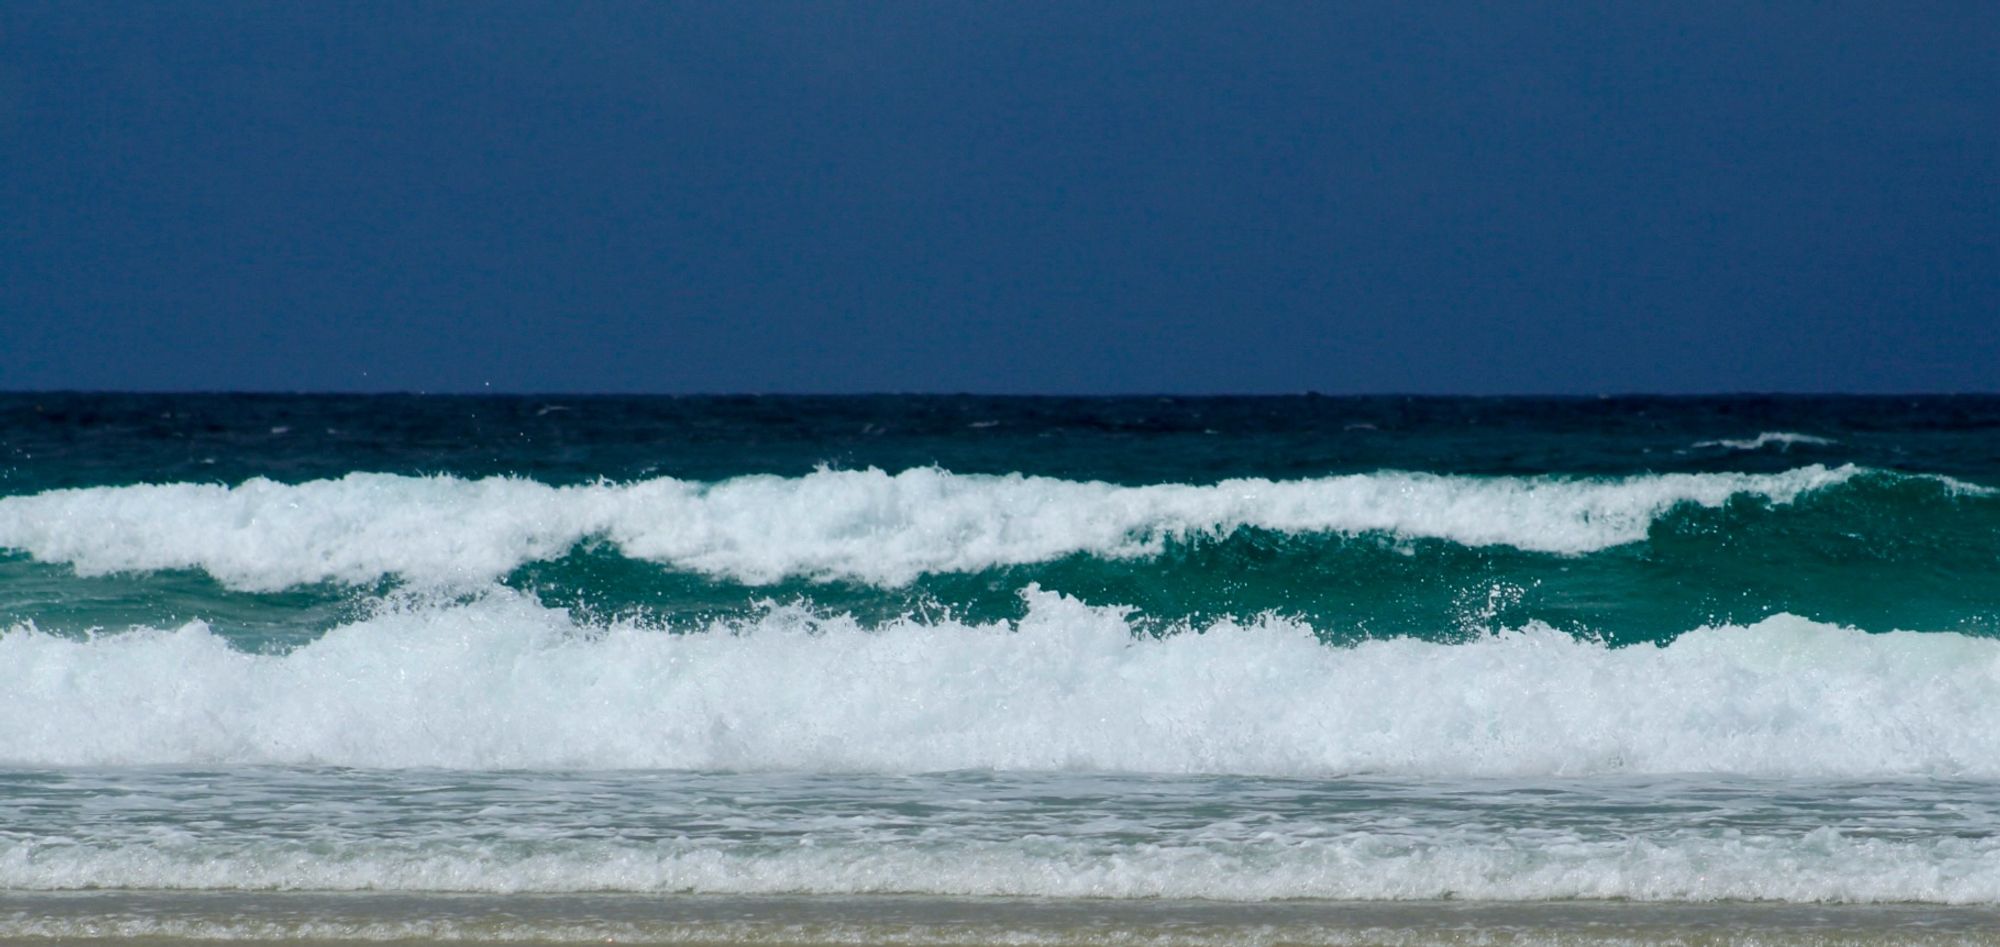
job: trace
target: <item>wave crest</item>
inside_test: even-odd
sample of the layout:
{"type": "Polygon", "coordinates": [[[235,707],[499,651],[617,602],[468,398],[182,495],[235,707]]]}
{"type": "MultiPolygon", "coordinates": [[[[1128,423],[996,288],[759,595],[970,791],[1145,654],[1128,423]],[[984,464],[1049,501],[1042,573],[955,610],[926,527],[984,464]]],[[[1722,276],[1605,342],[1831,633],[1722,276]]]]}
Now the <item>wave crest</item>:
{"type": "Polygon", "coordinates": [[[1791,432],[1767,432],[1759,433],[1755,438],[1705,440],[1692,444],[1692,448],[1722,448],[1734,451],[1757,451],[1775,445],[1782,451],[1789,451],[1794,445],[1815,446],[1830,446],[1840,442],[1830,438],[1791,432]]]}
{"type": "Polygon", "coordinates": [[[201,568],[234,589],[270,590],[323,581],[364,583],[392,576],[427,584],[487,582],[527,562],[558,557],[582,542],[609,541],[626,555],[757,585],[795,576],[899,587],[927,573],[968,572],[1084,554],[1118,559],[1157,555],[1168,540],[1252,527],[1287,533],[1370,533],[1576,555],[1644,539],[1653,521],[1684,503],[1716,508],[1738,496],[1782,504],[1856,478],[1861,468],[1809,466],[1778,474],[1672,474],[1593,479],[1380,473],[1294,481],[1232,480],[1210,485],[1120,485],[1023,476],[959,475],[937,469],[821,471],[802,477],[751,476],[709,484],[665,478],[632,483],[557,487],[511,478],[464,479],[363,474],[293,485],[256,478],[235,486],[184,483],[62,490],[0,499],[0,545],[89,573],[201,568]]]}

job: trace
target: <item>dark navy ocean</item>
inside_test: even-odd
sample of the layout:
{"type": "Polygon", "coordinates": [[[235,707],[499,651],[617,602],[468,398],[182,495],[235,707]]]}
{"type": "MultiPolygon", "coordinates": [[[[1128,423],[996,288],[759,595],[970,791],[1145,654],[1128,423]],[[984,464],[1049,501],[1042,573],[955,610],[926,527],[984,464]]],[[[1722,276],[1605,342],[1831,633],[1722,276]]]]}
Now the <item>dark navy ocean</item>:
{"type": "Polygon", "coordinates": [[[0,394],[0,938],[825,942],[1191,943],[1682,942],[1754,929],[1768,943],[1990,942],[2000,925],[2000,397],[1431,398],[535,397],[0,394]]]}

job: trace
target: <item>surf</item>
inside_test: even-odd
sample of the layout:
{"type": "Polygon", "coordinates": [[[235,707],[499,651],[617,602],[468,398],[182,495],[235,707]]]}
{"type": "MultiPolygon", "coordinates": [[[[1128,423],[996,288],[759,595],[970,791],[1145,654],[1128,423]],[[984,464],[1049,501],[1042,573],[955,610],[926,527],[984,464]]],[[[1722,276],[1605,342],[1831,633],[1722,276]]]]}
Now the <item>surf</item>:
{"type": "Polygon", "coordinates": [[[17,766],[277,764],[484,769],[656,769],[907,773],[967,770],[1279,775],[1554,776],[1699,772],[1821,777],[1936,776],[2000,778],[2000,641],[1949,633],[1870,633],[1781,615],[1751,625],[1693,628],[1666,644],[1616,648],[1536,622],[1452,644],[1398,637],[1332,647],[1309,624],[1273,615],[1147,634],[1132,611],[1030,588],[1021,620],[970,623],[915,615],[871,624],[795,602],[707,624],[587,620],[504,589],[461,600],[391,606],[284,653],[243,652],[198,621],[171,628],[137,628],[78,639],[19,625],[0,635],[0,763],[17,766]]]}
{"type": "MultiPolygon", "coordinates": [[[[172,569],[202,569],[235,590],[268,591],[317,582],[366,583],[389,577],[431,585],[490,583],[525,563],[551,560],[587,543],[606,543],[627,556],[748,584],[770,584],[790,577],[902,587],[923,576],[1044,562],[1077,553],[1114,560],[1155,557],[1172,541],[1258,529],[1284,534],[1378,535],[1576,556],[1643,540],[1654,523],[1675,509],[1752,501],[1780,505],[1861,480],[1896,481],[1913,476],[1815,465],[1775,474],[1662,474],[1613,477],[1491,477],[1389,472],[1297,480],[1236,479],[1213,484],[1121,485],[1033,476],[956,474],[941,469],[819,471],[800,477],[744,476],[711,483],[662,478],[634,482],[552,486],[521,478],[416,477],[360,473],[291,485],[258,477],[235,485],[181,483],[69,489],[0,498],[0,547],[73,566],[81,575],[172,569]]],[[[1983,493],[1984,489],[1944,478],[1920,478],[1952,493],[1983,493]]]]}

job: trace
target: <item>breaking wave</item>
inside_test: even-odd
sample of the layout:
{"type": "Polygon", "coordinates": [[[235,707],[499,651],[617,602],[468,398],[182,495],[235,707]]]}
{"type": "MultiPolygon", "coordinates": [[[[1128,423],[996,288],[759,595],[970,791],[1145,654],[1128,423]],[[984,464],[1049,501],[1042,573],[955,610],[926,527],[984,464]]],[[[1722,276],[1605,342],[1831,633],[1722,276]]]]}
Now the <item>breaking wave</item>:
{"type": "Polygon", "coordinates": [[[1267,774],[1540,775],[1715,772],[1809,776],[2000,776],[2000,641],[1947,633],[1872,634],[1783,615],[1748,626],[1693,629],[1665,646],[1609,647],[1539,624],[1451,645],[1401,638],[1327,647],[1306,624],[1277,618],[1212,624],[1157,638],[1135,633],[1131,614],[1031,588],[1023,620],[980,624],[906,618],[871,626],[792,605],[694,630],[586,622],[504,590],[466,601],[407,606],[344,625],[286,654],[246,654],[199,623],[74,639],[20,626],[0,635],[0,762],[16,766],[273,763],[392,767],[930,772],[965,769],[1267,774]]]}
{"type": "Polygon", "coordinates": [[[1754,438],[1705,440],[1692,444],[1693,448],[1722,448],[1735,451],[1756,451],[1775,446],[1781,451],[1788,451],[1794,446],[1828,446],[1840,443],[1833,439],[1812,435],[1783,431],[1777,432],[1762,432],[1754,438]]]}
{"type": "Polygon", "coordinates": [[[627,556],[739,581],[766,585],[791,576],[901,586],[923,576],[1047,561],[1079,553],[1114,559],[1156,556],[1170,540],[1255,528],[1284,533],[1378,534],[1558,554],[1581,554],[1643,540],[1656,519],[1685,504],[1716,508],[1739,498],[1782,504],[1865,477],[1932,480],[1955,492],[1984,490],[1944,479],[1812,465],[1777,474],[1662,474],[1609,478],[1448,476],[1420,473],[1378,473],[1293,481],[1231,480],[1209,485],[1126,486],[1026,476],[961,475],[935,469],[822,471],[801,477],[749,476],[709,484],[665,478],[626,484],[552,486],[515,478],[468,479],[367,474],[296,484],[253,479],[236,486],[184,483],[59,490],[0,499],[0,545],[89,574],[199,568],[236,590],[273,590],[317,582],[364,583],[392,576],[427,585],[492,581],[524,563],[562,556],[580,543],[609,542],[627,556]]]}

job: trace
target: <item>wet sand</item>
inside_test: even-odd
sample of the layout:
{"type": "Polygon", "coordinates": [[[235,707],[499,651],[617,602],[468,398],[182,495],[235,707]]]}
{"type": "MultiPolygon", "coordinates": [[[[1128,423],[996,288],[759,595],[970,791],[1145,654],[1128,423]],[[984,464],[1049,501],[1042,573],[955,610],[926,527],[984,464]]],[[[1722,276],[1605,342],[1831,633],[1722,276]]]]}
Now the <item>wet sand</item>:
{"type": "Polygon", "coordinates": [[[921,897],[324,894],[310,893],[17,892],[0,894],[0,943],[126,944],[326,944],[359,942],[564,944],[587,943],[850,945],[1585,945],[1860,945],[1913,944],[2000,945],[2000,906],[1582,902],[1235,902],[960,899],[921,897]]]}

